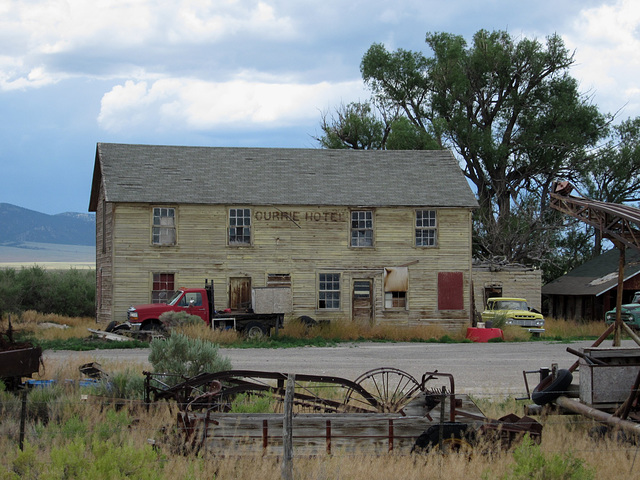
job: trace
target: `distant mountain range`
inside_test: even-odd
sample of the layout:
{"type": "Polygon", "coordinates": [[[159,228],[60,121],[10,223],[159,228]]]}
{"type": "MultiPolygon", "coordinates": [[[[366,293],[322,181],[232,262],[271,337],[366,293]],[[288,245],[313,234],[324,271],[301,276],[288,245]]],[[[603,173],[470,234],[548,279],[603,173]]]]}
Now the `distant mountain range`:
{"type": "Polygon", "coordinates": [[[33,243],[69,245],[95,246],[95,215],[88,213],[64,213],[52,215],[42,213],[5,203],[0,203],[0,246],[18,247],[26,243],[33,243]]]}

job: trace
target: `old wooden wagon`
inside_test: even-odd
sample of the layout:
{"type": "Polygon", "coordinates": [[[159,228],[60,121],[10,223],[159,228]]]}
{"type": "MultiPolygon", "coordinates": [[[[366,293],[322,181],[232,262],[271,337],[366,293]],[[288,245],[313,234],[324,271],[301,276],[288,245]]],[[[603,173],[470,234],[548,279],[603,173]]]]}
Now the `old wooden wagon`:
{"type": "Polygon", "coordinates": [[[283,455],[283,410],[287,379],[293,379],[291,440],[295,454],[330,454],[341,452],[383,453],[392,452],[401,454],[437,448],[471,448],[478,437],[490,434],[507,446],[527,432],[535,439],[540,439],[542,427],[534,419],[512,415],[495,420],[487,418],[469,396],[456,393],[453,375],[436,372],[426,372],[419,381],[405,372],[394,368],[379,368],[367,372],[353,381],[340,377],[237,370],[201,375],[172,386],[161,375],[147,373],[147,400],[174,399],[180,410],[177,416],[178,426],[183,435],[185,449],[222,455],[239,454],[283,455]],[[268,413],[231,413],[232,405],[240,395],[267,397],[272,410],[268,413]]]}

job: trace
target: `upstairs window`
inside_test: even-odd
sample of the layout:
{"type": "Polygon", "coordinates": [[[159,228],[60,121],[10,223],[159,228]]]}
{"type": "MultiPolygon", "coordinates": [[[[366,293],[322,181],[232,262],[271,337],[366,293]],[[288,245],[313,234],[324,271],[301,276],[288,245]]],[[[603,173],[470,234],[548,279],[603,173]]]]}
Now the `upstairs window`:
{"type": "Polygon", "coordinates": [[[151,294],[152,303],[168,303],[175,293],[174,273],[154,273],[153,277],[152,296],[151,294]]]}
{"type": "Polygon", "coordinates": [[[153,245],[176,245],[176,233],[175,208],[153,207],[153,214],[152,241],[153,245]]]}
{"type": "Polygon", "coordinates": [[[319,309],[328,310],[338,310],[340,307],[340,273],[319,273],[318,307],[319,309]]]}
{"type": "Polygon", "coordinates": [[[417,247],[431,247],[437,245],[437,225],[436,210],[416,210],[415,237],[415,243],[417,247]]]}
{"type": "Polygon", "coordinates": [[[251,210],[244,208],[234,208],[229,210],[229,245],[251,245],[251,210]]]}
{"type": "Polygon", "coordinates": [[[350,245],[353,247],[373,247],[373,211],[351,211],[351,240],[350,245]]]}

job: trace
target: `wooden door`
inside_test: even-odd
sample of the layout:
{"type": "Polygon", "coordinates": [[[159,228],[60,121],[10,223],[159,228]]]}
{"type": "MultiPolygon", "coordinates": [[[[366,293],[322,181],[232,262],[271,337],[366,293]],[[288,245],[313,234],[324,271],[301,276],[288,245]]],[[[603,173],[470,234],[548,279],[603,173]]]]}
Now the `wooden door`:
{"type": "Polygon", "coordinates": [[[355,279],[353,282],[352,307],[352,320],[355,322],[372,323],[373,319],[373,283],[372,279],[355,279]]]}
{"type": "Polygon", "coordinates": [[[246,310],[251,308],[251,277],[230,277],[229,304],[231,310],[246,310]]]}

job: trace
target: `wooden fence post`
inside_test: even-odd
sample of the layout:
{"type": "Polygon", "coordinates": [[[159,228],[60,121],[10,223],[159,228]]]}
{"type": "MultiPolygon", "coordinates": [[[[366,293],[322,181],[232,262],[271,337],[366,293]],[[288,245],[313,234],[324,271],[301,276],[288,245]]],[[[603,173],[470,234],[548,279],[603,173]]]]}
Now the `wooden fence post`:
{"type": "Polygon", "coordinates": [[[293,403],[295,383],[295,374],[288,374],[284,403],[283,434],[283,449],[282,478],[285,480],[293,480],[293,403]]]}
{"type": "Polygon", "coordinates": [[[19,448],[21,451],[23,450],[25,433],[26,422],[27,404],[27,390],[25,387],[22,392],[22,404],[20,421],[19,444],[19,448]]]}

